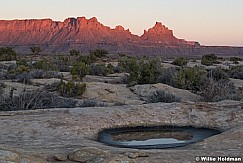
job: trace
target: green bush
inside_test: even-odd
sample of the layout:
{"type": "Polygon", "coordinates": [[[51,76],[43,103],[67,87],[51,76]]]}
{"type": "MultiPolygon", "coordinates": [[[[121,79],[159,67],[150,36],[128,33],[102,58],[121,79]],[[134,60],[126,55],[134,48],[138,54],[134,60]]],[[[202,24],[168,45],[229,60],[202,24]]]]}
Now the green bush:
{"type": "Polygon", "coordinates": [[[80,56],[78,59],[79,62],[82,62],[86,64],[86,65],[90,65],[95,62],[97,58],[96,57],[94,54],[91,54],[87,56],[80,56]]]}
{"type": "Polygon", "coordinates": [[[140,60],[140,61],[135,58],[123,58],[119,60],[119,62],[118,66],[120,70],[121,71],[129,73],[130,75],[128,78],[126,83],[130,85],[129,83],[148,84],[152,84],[157,82],[158,78],[161,73],[163,69],[163,68],[159,62],[159,61],[155,59],[145,60],[140,60]]]}
{"type": "Polygon", "coordinates": [[[230,57],[230,61],[236,62],[241,61],[242,61],[242,59],[238,57],[230,57]]]}
{"type": "Polygon", "coordinates": [[[231,78],[238,79],[239,79],[243,80],[243,66],[234,66],[230,68],[227,72],[231,78]]]}
{"type": "Polygon", "coordinates": [[[0,98],[4,92],[4,90],[2,90],[6,87],[4,83],[2,82],[0,82],[0,98]]]}
{"type": "Polygon", "coordinates": [[[164,69],[158,78],[158,82],[170,85],[171,86],[182,89],[190,90],[194,92],[196,92],[200,90],[200,89],[204,84],[204,83],[207,79],[207,71],[204,69],[196,66],[192,68],[187,67],[177,68],[179,69],[174,68],[170,68],[164,69]]]}
{"type": "Polygon", "coordinates": [[[187,65],[188,62],[189,61],[182,57],[178,57],[180,58],[176,58],[173,62],[172,64],[179,66],[183,66],[187,65]]]}
{"type": "Polygon", "coordinates": [[[30,72],[30,68],[26,66],[20,65],[22,66],[17,67],[16,72],[17,73],[19,73],[30,72]]]}
{"type": "Polygon", "coordinates": [[[54,58],[53,61],[54,66],[60,71],[63,72],[70,72],[71,62],[67,56],[59,56],[61,57],[54,58]]]}
{"type": "Polygon", "coordinates": [[[42,51],[40,47],[38,46],[33,46],[35,47],[30,47],[30,49],[32,53],[32,54],[37,55],[42,51]]]}
{"type": "Polygon", "coordinates": [[[162,72],[163,70],[163,68],[158,60],[154,59],[151,59],[147,61],[142,61],[139,63],[140,67],[140,70],[138,78],[138,84],[153,84],[157,82],[158,78],[162,72]]]}
{"type": "Polygon", "coordinates": [[[59,85],[58,88],[57,88],[61,96],[66,97],[74,97],[81,96],[84,92],[85,94],[86,88],[86,84],[84,83],[76,83],[72,81],[68,81],[67,83],[64,82],[59,85]]]}
{"type": "Polygon", "coordinates": [[[73,49],[69,51],[70,55],[73,56],[79,56],[80,54],[81,53],[77,50],[73,49]]]}
{"type": "Polygon", "coordinates": [[[49,61],[46,61],[42,60],[40,61],[36,61],[33,65],[34,68],[38,70],[53,71],[57,70],[58,68],[54,65],[56,64],[54,64],[49,61]]]}
{"type": "Polygon", "coordinates": [[[91,64],[89,67],[89,74],[91,75],[106,76],[108,74],[112,73],[113,71],[113,69],[111,68],[114,68],[108,65],[107,67],[105,64],[91,64]]]}
{"type": "Polygon", "coordinates": [[[78,62],[76,63],[75,63],[71,69],[71,75],[75,75],[79,76],[79,77],[82,81],[82,78],[86,76],[88,73],[88,66],[83,62],[78,62]]]}
{"type": "Polygon", "coordinates": [[[12,49],[14,48],[6,47],[7,48],[1,47],[0,50],[0,61],[7,61],[16,60],[17,53],[16,55],[16,52],[12,49]]]}
{"type": "Polygon", "coordinates": [[[16,62],[17,66],[21,66],[30,67],[30,64],[26,61],[28,60],[22,59],[16,62]]]}
{"type": "Polygon", "coordinates": [[[119,60],[118,66],[120,70],[120,72],[126,72],[130,74],[129,79],[127,81],[128,83],[132,82],[137,81],[139,80],[140,70],[140,68],[139,61],[133,58],[129,59],[131,58],[123,58],[119,60]]]}
{"type": "Polygon", "coordinates": [[[204,55],[202,58],[201,63],[204,65],[210,66],[211,65],[219,63],[217,60],[219,58],[214,54],[207,54],[209,55],[204,55]]]}
{"type": "Polygon", "coordinates": [[[212,69],[208,71],[208,76],[207,74],[208,78],[211,78],[216,81],[223,80],[229,80],[229,76],[225,71],[218,67],[219,68],[212,69]]]}
{"type": "Polygon", "coordinates": [[[206,70],[199,67],[195,67],[191,68],[185,67],[180,69],[177,76],[176,75],[175,83],[176,81],[175,85],[176,87],[181,89],[192,90],[193,92],[197,92],[204,83],[206,79],[206,70]]]}
{"type": "Polygon", "coordinates": [[[98,58],[106,57],[108,53],[108,51],[103,49],[97,49],[93,51],[90,51],[90,55],[93,55],[98,58]]]}

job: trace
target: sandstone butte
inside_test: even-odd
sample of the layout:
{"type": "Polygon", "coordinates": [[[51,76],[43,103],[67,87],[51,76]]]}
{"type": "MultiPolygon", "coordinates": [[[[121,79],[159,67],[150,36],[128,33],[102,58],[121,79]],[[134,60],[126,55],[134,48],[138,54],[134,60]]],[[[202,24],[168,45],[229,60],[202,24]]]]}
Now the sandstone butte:
{"type": "Polygon", "coordinates": [[[76,18],[68,18],[63,21],[65,22],[55,21],[49,19],[15,20],[0,20],[0,47],[9,46],[13,47],[20,53],[24,53],[29,52],[29,48],[32,46],[40,46],[44,53],[54,53],[59,52],[66,53],[71,49],[79,50],[83,53],[99,48],[105,49],[112,53],[122,53],[138,55],[194,55],[200,55],[208,53],[213,53],[221,55],[243,55],[243,47],[225,47],[201,46],[198,42],[192,41],[187,41],[183,39],[178,39],[173,35],[173,31],[169,29],[160,22],[156,22],[155,26],[147,30],[145,30],[142,36],[135,35],[130,32],[129,29],[125,30],[121,25],[117,26],[113,29],[102,24],[94,17],[90,19],[86,19],[85,17],[80,17],[76,18]]]}

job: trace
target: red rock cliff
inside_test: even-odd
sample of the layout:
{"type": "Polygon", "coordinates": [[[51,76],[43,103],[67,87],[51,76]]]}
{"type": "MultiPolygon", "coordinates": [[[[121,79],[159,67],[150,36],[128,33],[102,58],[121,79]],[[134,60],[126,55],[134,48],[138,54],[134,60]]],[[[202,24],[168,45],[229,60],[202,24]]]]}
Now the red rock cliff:
{"type": "MultiPolygon", "coordinates": [[[[182,39],[178,39],[173,35],[173,31],[169,29],[161,23],[157,22],[154,27],[151,28],[147,31],[145,30],[143,35],[140,37],[131,33],[128,28],[126,31],[122,26],[118,26],[114,29],[103,25],[94,17],[90,19],[86,19],[85,17],[80,17],[76,18],[68,18],[63,21],[65,22],[55,21],[50,19],[34,20],[0,20],[0,46],[12,46],[21,52],[28,52],[30,46],[36,45],[41,46],[44,52],[68,52],[71,48],[79,49],[82,53],[97,48],[103,48],[113,53],[123,53],[155,55],[158,54],[182,54],[201,53],[200,46],[197,42],[188,42],[182,39]]],[[[237,54],[242,52],[234,50],[237,54]]],[[[208,48],[203,48],[204,50],[208,48]]]]}

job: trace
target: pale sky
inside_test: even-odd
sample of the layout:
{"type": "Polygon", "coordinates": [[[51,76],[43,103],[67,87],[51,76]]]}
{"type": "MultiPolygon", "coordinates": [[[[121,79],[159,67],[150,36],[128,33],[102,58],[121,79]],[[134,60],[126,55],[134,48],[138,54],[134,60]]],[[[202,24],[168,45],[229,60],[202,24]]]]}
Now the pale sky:
{"type": "Polygon", "coordinates": [[[243,0],[118,0],[38,0],[0,0],[0,19],[26,19],[33,18],[37,19],[44,18],[49,18],[62,21],[68,17],[78,17],[85,16],[86,18],[97,17],[100,22],[105,25],[113,28],[118,24],[130,29],[133,34],[141,35],[145,29],[151,28],[155,23],[157,21],[162,23],[174,31],[174,35],[179,38],[183,38],[189,41],[192,40],[198,41],[204,45],[220,45],[243,46],[243,0]]]}

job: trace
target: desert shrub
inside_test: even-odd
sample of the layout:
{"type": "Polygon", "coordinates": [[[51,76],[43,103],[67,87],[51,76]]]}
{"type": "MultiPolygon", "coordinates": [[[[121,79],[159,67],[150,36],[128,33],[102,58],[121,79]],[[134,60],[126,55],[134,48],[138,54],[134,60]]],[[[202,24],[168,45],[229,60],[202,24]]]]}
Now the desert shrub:
{"type": "Polygon", "coordinates": [[[0,80],[4,80],[8,79],[8,73],[3,71],[4,72],[0,72],[0,80]]]}
{"type": "Polygon", "coordinates": [[[231,78],[237,79],[241,79],[242,81],[243,77],[243,66],[233,66],[235,67],[231,67],[227,72],[231,78]]]}
{"type": "Polygon", "coordinates": [[[17,75],[15,74],[8,74],[10,73],[6,74],[6,76],[5,76],[7,80],[13,80],[17,79],[17,75]]]}
{"type": "Polygon", "coordinates": [[[18,67],[20,66],[31,67],[31,64],[26,61],[28,60],[22,59],[16,62],[16,63],[18,67]]]}
{"type": "Polygon", "coordinates": [[[17,96],[11,97],[13,98],[7,97],[0,98],[0,110],[2,111],[6,111],[25,110],[46,109],[53,108],[71,108],[76,106],[76,101],[72,99],[69,99],[61,98],[53,94],[44,92],[42,91],[38,91],[34,92],[25,92],[17,96]]]}
{"type": "Polygon", "coordinates": [[[189,90],[193,90],[191,91],[195,92],[199,91],[201,86],[204,85],[204,84],[207,79],[206,74],[206,70],[199,67],[188,68],[187,67],[180,69],[176,80],[177,89],[178,88],[189,90]]]}
{"type": "Polygon", "coordinates": [[[160,64],[158,60],[155,59],[145,60],[138,61],[137,59],[133,58],[124,58],[120,60],[118,66],[126,72],[130,74],[129,78],[128,76],[127,84],[136,82],[139,84],[152,84],[157,82],[158,78],[162,72],[163,68],[160,64]]]}
{"type": "Polygon", "coordinates": [[[89,65],[95,62],[97,58],[96,57],[95,55],[91,54],[87,56],[80,56],[77,60],[80,62],[82,62],[86,64],[87,65],[89,65]]]}
{"type": "Polygon", "coordinates": [[[242,61],[242,59],[238,57],[230,57],[230,61],[236,62],[241,61],[242,61]]]}
{"type": "Polygon", "coordinates": [[[31,77],[29,73],[25,72],[17,74],[16,75],[17,82],[19,82],[25,84],[31,84],[31,77]]]}
{"type": "Polygon", "coordinates": [[[105,76],[113,71],[112,68],[110,68],[104,64],[91,64],[89,67],[89,73],[90,75],[105,76]]]}
{"type": "Polygon", "coordinates": [[[30,72],[30,68],[26,66],[20,65],[22,66],[18,66],[16,69],[16,73],[21,73],[30,72]]]}
{"type": "Polygon", "coordinates": [[[128,84],[130,82],[138,81],[140,72],[140,68],[138,60],[131,58],[133,59],[127,58],[123,58],[119,60],[119,64],[118,65],[121,71],[122,72],[126,72],[130,74],[129,79],[127,80],[128,84]]]}
{"type": "Polygon", "coordinates": [[[62,78],[62,74],[58,73],[60,72],[54,71],[43,71],[42,79],[43,78],[49,79],[52,78],[60,78],[58,79],[62,78]]]}
{"type": "Polygon", "coordinates": [[[187,59],[186,61],[186,59],[182,57],[179,57],[177,58],[171,63],[178,66],[183,66],[187,65],[188,61],[187,59]]]}
{"type": "Polygon", "coordinates": [[[190,90],[194,92],[196,92],[200,90],[200,89],[204,84],[207,79],[207,75],[206,77],[207,71],[204,69],[196,66],[192,68],[187,67],[179,68],[180,69],[172,68],[164,69],[162,73],[160,74],[158,78],[158,82],[170,85],[171,86],[182,89],[190,90]]]}
{"type": "Polygon", "coordinates": [[[32,46],[34,47],[30,47],[30,49],[32,53],[32,54],[37,55],[42,51],[40,47],[38,46],[32,46]]]}
{"type": "Polygon", "coordinates": [[[44,76],[44,71],[42,70],[31,70],[29,73],[30,78],[33,79],[42,79],[44,76]]]}
{"type": "Polygon", "coordinates": [[[163,102],[167,103],[178,102],[180,101],[180,98],[170,93],[166,92],[163,90],[157,90],[153,92],[152,92],[150,96],[148,98],[148,103],[154,103],[163,102]]]}
{"type": "Polygon", "coordinates": [[[176,68],[172,67],[169,68],[163,69],[162,73],[158,76],[158,80],[157,81],[158,83],[162,83],[173,86],[175,87],[176,85],[176,81],[175,83],[176,77],[178,74],[178,70],[176,68]]]}
{"type": "Polygon", "coordinates": [[[81,80],[82,80],[82,78],[86,76],[88,73],[88,66],[83,62],[78,62],[76,63],[75,63],[71,69],[71,74],[74,75],[78,75],[81,80]]]}
{"type": "Polygon", "coordinates": [[[119,65],[114,67],[113,68],[113,73],[120,73],[124,72],[124,69],[120,66],[119,65]]]}
{"type": "Polygon", "coordinates": [[[80,51],[73,49],[69,51],[69,54],[72,56],[79,56],[80,55],[80,51]]]}
{"type": "Polygon", "coordinates": [[[67,56],[59,56],[61,57],[54,58],[54,60],[52,61],[56,68],[58,70],[62,72],[70,72],[71,62],[67,56]]]}
{"type": "Polygon", "coordinates": [[[41,60],[43,61],[36,61],[33,65],[34,68],[38,70],[53,71],[58,70],[58,68],[54,65],[56,64],[51,63],[53,62],[47,61],[41,60]]]}
{"type": "Polygon", "coordinates": [[[243,80],[243,70],[236,72],[232,75],[232,78],[236,79],[240,79],[243,80]]]}
{"type": "Polygon", "coordinates": [[[207,54],[209,55],[204,55],[202,58],[201,62],[203,65],[207,65],[207,66],[219,63],[217,60],[219,58],[214,54],[207,54]]]}
{"type": "Polygon", "coordinates": [[[7,68],[6,70],[9,72],[11,71],[15,71],[17,68],[18,67],[17,64],[10,64],[7,68]]]}
{"type": "Polygon", "coordinates": [[[108,70],[108,74],[114,73],[114,69],[115,67],[111,64],[110,63],[106,66],[108,70]]]}
{"type": "Polygon", "coordinates": [[[98,105],[98,102],[96,100],[90,99],[87,99],[83,100],[81,105],[79,106],[82,107],[94,107],[98,105]]]}
{"type": "Polygon", "coordinates": [[[202,95],[205,101],[219,101],[228,99],[233,100],[240,100],[240,97],[233,83],[227,80],[222,80],[216,81],[212,79],[211,79],[207,81],[204,86],[201,90],[202,90],[202,95]]]}
{"type": "Polygon", "coordinates": [[[66,97],[74,97],[81,96],[86,90],[86,84],[84,83],[76,83],[72,81],[68,81],[67,83],[63,82],[60,84],[59,84],[57,89],[61,96],[66,97]]]}
{"type": "Polygon", "coordinates": [[[105,57],[106,57],[106,56],[108,53],[108,51],[103,49],[97,49],[93,51],[90,51],[90,55],[93,55],[98,58],[105,57]]]}
{"type": "Polygon", "coordinates": [[[4,83],[2,82],[0,82],[0,98],[4,92],[4,90],[2,90],[6,87],[4,83]]]}
{"type": "Polygon", "coordinates": [[[140,71],[139,73],[138,84],[153,84],[157,82],[158,78],[162,72],[163,68],[159,62],[159,61],[155,59],[150,59],[152,60],[144,61],[140,62],[140,71]]]}
{"type": "Polygon", "coordinates": [[[13,48],[7,47],[6,48],[2,47],[0,49],[0,61],[7,61],[16,60],[16,55],[17,55],[15,51],[14,52],[13,48]]]}
{"type": "Polygon", "coordinates": [[[220,68],[217,68],[209,70],[207,75],[209,79],[210,78],[211,78],[216,81],[223,80],[229,80],[229,76],[225,71],[220,68]]]}

